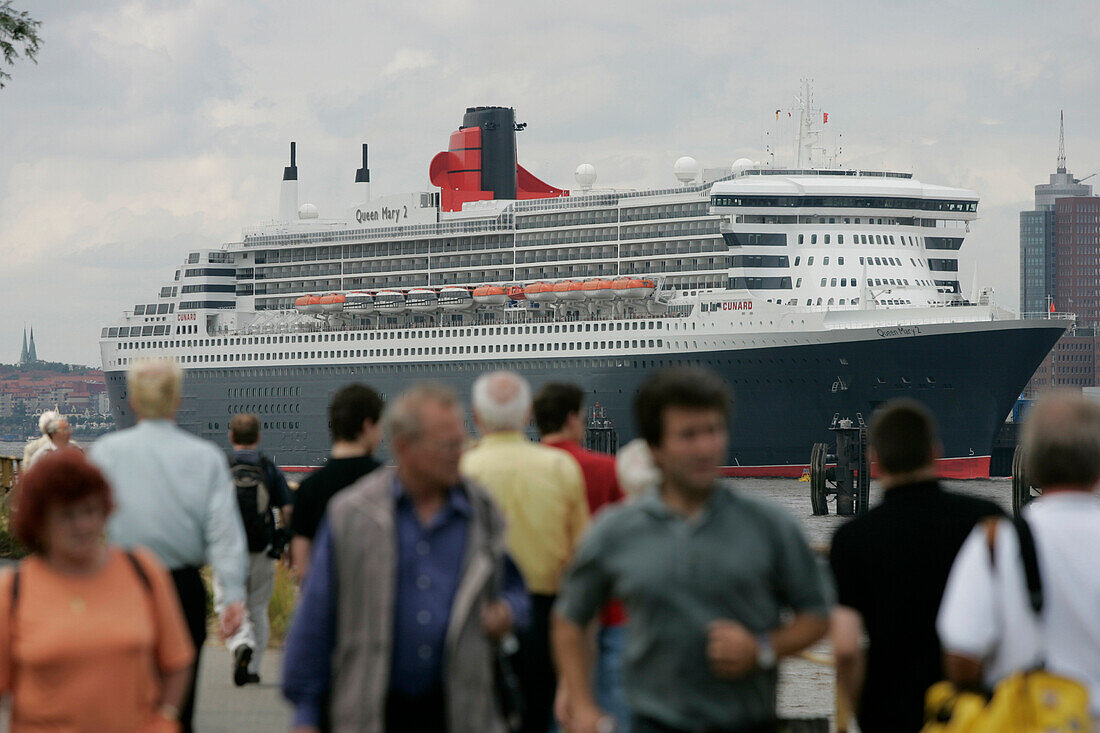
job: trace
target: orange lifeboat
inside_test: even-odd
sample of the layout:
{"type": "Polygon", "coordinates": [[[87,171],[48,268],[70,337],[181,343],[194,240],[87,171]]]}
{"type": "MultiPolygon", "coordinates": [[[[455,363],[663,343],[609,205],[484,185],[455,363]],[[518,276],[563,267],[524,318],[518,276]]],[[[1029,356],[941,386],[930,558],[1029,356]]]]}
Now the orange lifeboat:
{"type": "Polygon", "coordinates": [[[538,282],[524,287],[524,293],[527,299],[534,302],[551,302],[557,299],[554,290],[554,285],[542,282],[538,282]]]}
{"type": "Polygon", "coordinates": [[[294,300],[294,306],[296,310],[303,313],[307,311],[309,296],[301,296],[294,300]]]}
{"type": "Polygon", "coordinates": [[[651,280],[631,278],[621,278],[614,281],[612,290],[616,296],[625,299],[640,299],[652,294],[655,289],[655,284],[651,280]]]}
{"type": "Polygon", "coordinates": [[[323,296],[318,299],[319,305],[322,312],[330,313],[339,312],[343,310],[346,299],[345,294],[336,293],[323,296]]]}
{"type": "Polygon", "coordinates": [[[605,300],[614,298],[613,285],[612,281],[601,279],[595,279],[586,281],[582,283],[582,292],[587,299],[596,300],[605,300]]]}
{"type": "Polygon", "coordinates": [[[573,301],[582,300],[585,296],[583,290],[583,283],[574,281],[564,281],[553,284],[553,292],[556,300],[561,301],[573,301]]]}
{"type": "Polygon", "coordinates": [[[312,295],[304,296],[296,301],[296,305],[300,302],[299,310],[306,313],[320,313],[321,311],[320,296],[312,295]]]}
{"type": "MultiPolygon", "coordinates": [[[[499,286],[487,285],[483,285],[474,289],[472,294],[474,303],[478,305],[490,305],[501,306],[505,304],[508,298],[505,288],[499,286]]],[[[518,288],[511,288],[509,289],[519,290],[522,296],[522,290],[518,288]]]]}
{"type": "Polygon", "coordinates": [[[526,299],[525,290],[523,287],[517,286],[508,286],[506,290],[507,295],[507,299],[517,301],[526,299]]]}

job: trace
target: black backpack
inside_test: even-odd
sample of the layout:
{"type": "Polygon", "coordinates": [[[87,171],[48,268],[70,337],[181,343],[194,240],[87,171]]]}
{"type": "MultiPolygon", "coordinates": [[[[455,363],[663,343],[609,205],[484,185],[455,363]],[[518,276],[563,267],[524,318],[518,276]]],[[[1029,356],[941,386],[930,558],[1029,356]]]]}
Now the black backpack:
{"type": "Polygon", "coordinates": [[[260,465],[235,460],[230,458],[230,468],[247,541],[249,552],[253,553],[265,550],[272,542],[274,535],[274,518],[272,513],[270,488],[264,468],[260,465]]]}

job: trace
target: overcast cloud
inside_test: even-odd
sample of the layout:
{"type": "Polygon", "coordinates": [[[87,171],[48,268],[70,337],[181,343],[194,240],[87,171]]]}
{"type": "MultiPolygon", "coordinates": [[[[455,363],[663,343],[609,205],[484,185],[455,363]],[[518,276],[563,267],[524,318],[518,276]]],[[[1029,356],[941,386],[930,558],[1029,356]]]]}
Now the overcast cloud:
{"type": "Polygon", "coordinates": [[[964,248],[962,282],[993,285],[1002,304],[1017,307],[1018,211],[1031,208],[1034,184],[1046,181],[1056,162],[1058,109],[1066,109],[1068,167],[1080,177],[1100,169],[1100,17],[1093,2],[676,2],[414,2],[410,3],[161,1],[38,3],[15,0],[43,21],[39,65],[19,63],[0,97],[0,285],[6,309],[0,324],[0,363],[17,360],[23,323],[34,324],[41,358],[98,365],[98,330],[126,307],[151,300],[189,249],[239,239],[240,227],[273,217],[289,139],[297,140],[301,198],[333,217],[351,202],[360,142],[369,142],[375,195],[428,189],[427,164],[457,126],[466,105],[511,105],[529,126],[519,137],[520,160],[553,185],[572,187],[572,170],[582,161],[597,165],[600,185],[635,188],[671,185],[673,160],[688,154],[709,165],[727,165],[739,156],[762,159],[775,131],[774,109],[790,107],[801,77],[813,77],[817,105],[830,113],[827,141],[842,145],[844,165],[910,170],[922,181],[971,188],[981,195],[980,215],[964,248]]]}

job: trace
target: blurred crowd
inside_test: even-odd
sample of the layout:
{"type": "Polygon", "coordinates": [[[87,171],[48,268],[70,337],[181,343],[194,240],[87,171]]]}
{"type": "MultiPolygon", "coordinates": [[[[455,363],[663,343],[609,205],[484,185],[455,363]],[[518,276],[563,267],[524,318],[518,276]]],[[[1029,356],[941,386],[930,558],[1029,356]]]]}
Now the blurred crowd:
{"type": "Polygon", "coordinates": [[[725,382],[706,369],[682,368],[652,373],[634,399],[637,439],[611,456],[586,450],[585,389],[563,381],[532,387],[513,371],[484,374],[474,383],[469,406],[444,385],[417,382],[386,401],[367,384],[349,384],[333,394],[329,407],[330,457],[294,490],[263,450],[258,416],[234,415],[229,425],[230,453],[181,429],[174,420],[182,392],[182,371],[171,361],[145,359],[130,368],[126,394],[138,423],[80,449],[61,415],[44,413],[11,501],[10,529],[30,554],[0,576],[0,689],[9,699],[11,731],[191,731],[198,665],[209,628],[215,625],[233,660],[226,679],[239,687],[260,683],[277,563],[286,563],[298,585],[298,604],[285,642],[281,687],[293,710],[293,731],[499,733],[776,733],[787,729],[776,713],[779,663],[824,639],[833,646],[839,694],[863,731],[1090,730],[1100,715],[1100,471],[1100,407],[1074,394],[1051,394],[1031,409],[1021,438],[1029,476],[1042,493],[1018,518],[1005,517],[997,505],[946,490],[936,478],[941,450],[934,418],[918,401],[896,400],[879,406],[869,426],[869,455],[885,498],[836,530],[826,560],[810,548],[795,517],[723,477],[735,405],[725,382]],[[478,437],[467,431],[468,409],[478,437]]]}

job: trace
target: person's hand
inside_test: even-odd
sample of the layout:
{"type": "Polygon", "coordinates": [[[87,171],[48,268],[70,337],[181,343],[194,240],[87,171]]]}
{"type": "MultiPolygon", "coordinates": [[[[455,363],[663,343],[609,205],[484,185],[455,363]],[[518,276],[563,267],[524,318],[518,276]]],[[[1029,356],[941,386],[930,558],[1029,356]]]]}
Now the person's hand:
{"type": "Polygon", "coordinates": [[[563,726],[571,733],[614,733],[617,727],[612,718],[596,706],[588,702],[570,705],[566,702],[569,709],[566,715],[567,723],[563,721],[563,726]]]}
{"type": "Polygon", "coordinates": [[[720,677],[731,678],[742,677],[755,667],[758,650],[758,646],[755,636],[743,626],[733,621],[725,620],[716,620],[710,624],[708,630],[707,657],[713,672],[720,677]]]}
{"type": "Polygon", "coordinates": [[[481,620],[483,631],[488,638],[494,641],[499,640],[512,630],[513,622],[510,606],[502,599],[484,604],[481,613],[481,620]]]}
{"type": "Polygon", "coordinates": [[[244,620],[245,606],[243,602],[239,601],[226,607],[221,616],[220,623],[220,631],[224,641],[237,632],[244,620]]]}

